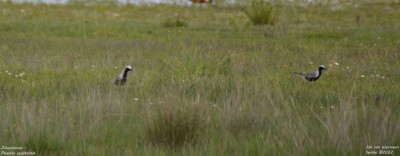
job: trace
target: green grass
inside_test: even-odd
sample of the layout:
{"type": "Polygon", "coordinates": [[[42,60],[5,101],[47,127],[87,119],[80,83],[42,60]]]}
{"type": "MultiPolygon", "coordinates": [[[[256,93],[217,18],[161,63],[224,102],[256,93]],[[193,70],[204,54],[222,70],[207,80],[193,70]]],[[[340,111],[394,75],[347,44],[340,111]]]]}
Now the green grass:
{"type": "Polygon", "coordinates": [[[174,17],[166,18],[162,24],[165,27],[186,27],[188,24],[185,19],[186,18],[181,17],[177,15],[174,17]]]}
{"type": "Polygon", "coordinates": [[[245,12],[248,16],[252,23],[258,25],[267,25],[265,24],[274,25],[277,20],[279,16],[278,10],[276,6],[273,6],[273,4],[271,2],[263,0],[252,0],[245,10],[245,12]]]}
{"type": "MultiPolygon", "coordinates": [[[[400,145],[400,85],[400,63],[399,59],[400,41],[399,27],[400,20],[399,5],[387,2],[367,2],[357,1],[357,8],[347,4],[337,8],[319,4],[306,7],[292,3],[282,5],[278,21],[273,25],[258,26],[249,24],[250,20],[240,7],[208,6],[187,6],[165,5],[145,6],[102,4],[86,6],[75,4],[68,5],[18,4],[0,2],[0,146],[21,146],[40,155],[364,155],[366,145],[400,145]],[[328,69],[317,82],[311,83],[303,81],[291,72],[313,71],[323,63],[328,69]],[[117,87],[110,82],[126,65],[131,65],[134,71],[129,74],[129,80],[125,86],[117,87]],[[164,27],[163,22],[176,13],[183,16],[189,25],[182,27],[164,27]],[[16,77],[22,72],[26,75],[16,77]]],[[[394,150],[395,155],[399,155],[400,150],[394,150]]]]}

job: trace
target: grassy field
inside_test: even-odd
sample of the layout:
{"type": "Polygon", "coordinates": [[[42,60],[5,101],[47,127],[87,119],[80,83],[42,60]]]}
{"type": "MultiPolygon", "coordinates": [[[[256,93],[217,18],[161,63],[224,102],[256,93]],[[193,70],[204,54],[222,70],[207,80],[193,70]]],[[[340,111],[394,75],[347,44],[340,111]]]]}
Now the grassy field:
{"type": "MultiPolygon", "coordinates": [[[[23,151],[30,151],[40,155],[355,155],[365,155],[367,145],[376,146],[385,145],[400,146],[400,4],[391,2],[370,3],[361,1],[355,5],[317,5],[303,6],[290,3],[279,6],[279,16],[274,25],[254,26],[240,6],[209,6],[203,5],[185,6],[163,5],[146,6],[99,4],[86,6],[78,5],[13,4],[0,1],[0,146],[26,147],[23,151]],[[321,63],[328,69],[317,82],[310,83],[291,73],[314,71],[321,63]],[[133,69],[125,86],[117,87],[110,82],[126,65],[131,65],[133,69]],[[173,20],[182,22],[174,26],[173,20]]],[[[393,155],[400,155],[400,149],[396,149],[393,155]]]]}

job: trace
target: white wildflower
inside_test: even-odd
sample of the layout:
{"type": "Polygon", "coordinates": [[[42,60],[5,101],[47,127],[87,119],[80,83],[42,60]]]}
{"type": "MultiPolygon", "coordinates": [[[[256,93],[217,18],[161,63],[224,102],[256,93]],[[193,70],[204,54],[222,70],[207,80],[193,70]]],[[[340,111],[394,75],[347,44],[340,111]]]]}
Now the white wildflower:
{"type": "Polygon", "coordinates": [[[21,77],[25,75],[25,73],[20,73],[19,76],[21,77]]]}
{"type": "Polygon", "coordinates": [[[218,105],[214,104],[213,103],[213,107],[216,107],[218,105]]]}
{"type": "Polygon", "coordinates": [[[329,67],[332,67],[334,65],[330,64],[329,63],[329,67]]]}
{"type": "Polygon", "coordinates": [[[380,75],[378,74],[376,74],[376,77],[380,77],[380,75]]]}
{"type": "Polygon", "coordinates": [[[366,76],[362,75],[361,74],[361,78],[364,78],[366,76]]]}
{"type": "Polygon", "coordinates": [[[140,100],[138,98],[134,98],[135,102],[136,101],[140,100]]]}
{"type": "Polygon", "coordinates": [[[386,77],[383,76],[380,78],[384,79],[386,77]]]}
{"type": "Polygon", "coordinates": [[[92,68],[95,68],[97,66],[92,65],[92,68]]]}
{"type": "Polygon", "coordinates": [[[334,106],[331,106],[331,109],[334,109],[334,106]]]}
{"type": "Polygon", "coordinates": [[[376,38],[379,40],[382,38],[378,37],[376,38]]]}
{"type": "Polygon", "coordinates": [[[349,69],[349,66],[345,67],[348,69],[349,69]]]}
{"type": "Polygon", "coordinates": [[[309,62],[309,64],[313,64],[313,62],[309,62]]]}
{"type": "Polygon", "coordinates": [[[340,64],[338,62],[334,62],[336,63],[334,64],[338,66],[340,64]]]}

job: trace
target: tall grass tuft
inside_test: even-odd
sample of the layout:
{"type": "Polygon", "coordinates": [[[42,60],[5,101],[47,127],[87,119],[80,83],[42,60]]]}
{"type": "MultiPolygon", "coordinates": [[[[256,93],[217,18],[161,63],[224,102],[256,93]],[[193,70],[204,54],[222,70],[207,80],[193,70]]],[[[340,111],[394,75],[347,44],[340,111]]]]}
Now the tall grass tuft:
{"type": "Polygon", "coordinates": [[[271,25],[275,24],[278,18],[279,14],[277,9],[271,3],[264,0],[252,0],[250,5],[246,7],[245,12],[250,19],[253,24],[258,25],[271,25]]]}
{"type": "Polygon", "coordinates": [[[165,27],[186,27],[188,24],[187,20],[183,17],[179,16],[173,16],[175,17],[170,17],[165,19],[162,24],[165,27]]]}
{"type": "Polygon", "coordinates": [[[207,124],[208,120],[207,114],[205,110],[205,104],[200,103],[199,99],[192,101],[180,98],[174,98],[170,97],[170,99],[167,99],[160,103],[156,105],[150,106],[147,112],[146,124],[147,130],[147,137],[150,142],[156,145],[160,145],[175,148],[180,147],[185,144],[190,142],[194,142],[201,134],[204,130],[207,124]]]}

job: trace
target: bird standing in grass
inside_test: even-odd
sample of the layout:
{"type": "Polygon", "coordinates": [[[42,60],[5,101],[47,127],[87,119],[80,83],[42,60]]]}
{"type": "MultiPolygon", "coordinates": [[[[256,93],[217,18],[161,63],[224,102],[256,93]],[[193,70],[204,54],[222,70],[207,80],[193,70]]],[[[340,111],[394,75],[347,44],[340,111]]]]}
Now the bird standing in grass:
{"type": "Polygon", "coordinates": [[[311,82],[314,81],[318,80],[319,78],[322,74],[322,70],[327,70],[327,68],[326,68],[322,65],[321,64],[318,68],[318,70],[314,72],[304,73],[300,73],[294,72],[294,73],[299,75],[300,76],[304,79],[311,82]]]}
{"type": "Polygon", "coordinates": [[[132,71],[131,66],[126,66],[122,72],[120,73],[122,74],[117,75],[114,80],[113,83],[118,86],[121,86],[125,84],[127,80],[127,73],[130,71],[132,71]]]}

